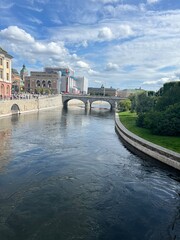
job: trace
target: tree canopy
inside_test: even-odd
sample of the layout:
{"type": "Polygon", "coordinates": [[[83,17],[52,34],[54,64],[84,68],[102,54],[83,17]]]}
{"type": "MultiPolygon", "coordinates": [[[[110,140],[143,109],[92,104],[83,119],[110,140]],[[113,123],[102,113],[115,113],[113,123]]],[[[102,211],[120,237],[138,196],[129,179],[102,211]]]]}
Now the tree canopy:
{"type": "Polygon", "coordinates": [[[138,126],[150,129],[152,133],[160,135],[167,135],[180,136],[180,82],[169,82],[164,85],[155,95],[151,94],[149,95],[146,93],[142,93],[138,95],[134,95],[130,97],[131,101],[131,110],[136,112],[138,115],[137,122],[137,126],[138,126]]]}

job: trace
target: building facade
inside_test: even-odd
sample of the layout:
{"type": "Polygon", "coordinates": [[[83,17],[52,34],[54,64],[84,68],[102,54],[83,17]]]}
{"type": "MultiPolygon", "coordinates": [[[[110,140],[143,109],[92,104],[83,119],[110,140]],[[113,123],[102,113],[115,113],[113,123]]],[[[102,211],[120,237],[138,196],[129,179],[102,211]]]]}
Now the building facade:
{"type": "Polygon", "coordinates": [[[49,73],[47,72],[39,72],[31,71],[30,74],[30,76],[25,76],[25,80],[24,89],[26,92],[34,93],[49,94],[57,94],[58,92],[58,88],[59,74],[56,72],[49,73]]]}
{"type": "Polygon", "coordinates": [[[11,92],[14,94],[15,93],[19,93],[20,91],[21,79],[20,75],[16,69],[12,69],[12,88],[11,92]]]}
{"type": "Polygon", "coordinates": [[[6,52],[6,51],[1,48],[0,49],[0,98],[9,98],[11,95],[11,89],[12,85],[11,72],[12,59],[13,57],[6,52]]]}
{"type": "Polygon", "coordinates": [[[117,92],[116,89],[112,88],[105,88],[102,84],[101,88],[97,88],[91,87],[88,88],[88,94],[93,95],[108,96],[117,96],[117,92]]]}

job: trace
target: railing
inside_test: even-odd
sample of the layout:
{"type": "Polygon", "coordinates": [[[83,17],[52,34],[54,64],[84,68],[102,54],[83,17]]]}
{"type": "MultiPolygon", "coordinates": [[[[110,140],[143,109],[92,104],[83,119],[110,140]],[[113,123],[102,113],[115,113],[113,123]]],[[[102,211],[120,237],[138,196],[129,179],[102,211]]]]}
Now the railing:
{"type": "Polygon", "coordinates": [[[52,94],[54,95],[49,95],[33,94],[20,94],[16,95],[13,95],[9,97],[0,97],[0,101],[8,101],[13,100],[28,99],[26,100],[30,99],[34,99],[45,98],[54,97],[58,95],[56,94],[57,95],[52,94]]]}

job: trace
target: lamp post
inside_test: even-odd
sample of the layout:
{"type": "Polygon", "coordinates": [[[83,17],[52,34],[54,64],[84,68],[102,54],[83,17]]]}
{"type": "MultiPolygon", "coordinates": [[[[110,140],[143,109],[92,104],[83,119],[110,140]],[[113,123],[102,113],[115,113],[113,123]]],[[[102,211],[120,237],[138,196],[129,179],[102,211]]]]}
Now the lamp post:
{"type": "Polygon", "coordinates": [[[105,96],[105,87],[102,83],[101,88],[102,90],[103,88],[103,96],[105,96]]]}

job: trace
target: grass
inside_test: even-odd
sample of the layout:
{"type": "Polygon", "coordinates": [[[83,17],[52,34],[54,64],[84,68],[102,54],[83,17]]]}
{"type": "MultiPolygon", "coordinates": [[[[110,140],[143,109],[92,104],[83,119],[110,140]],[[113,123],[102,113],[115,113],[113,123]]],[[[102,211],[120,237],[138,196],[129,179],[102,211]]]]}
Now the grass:
{"type": "Polygon", "coordinates": [[[119,112],[120,119],[123,125],[130,131],[146,140],[158,145],[166,148],[173,151],[180,153],[180,137],[170,136],[161,136],[152,134],[149,129],[141,128],[136,126],[136,121],[137,117],[136,113],[125,112],[121,112],[120,114],[119,112]]]}

